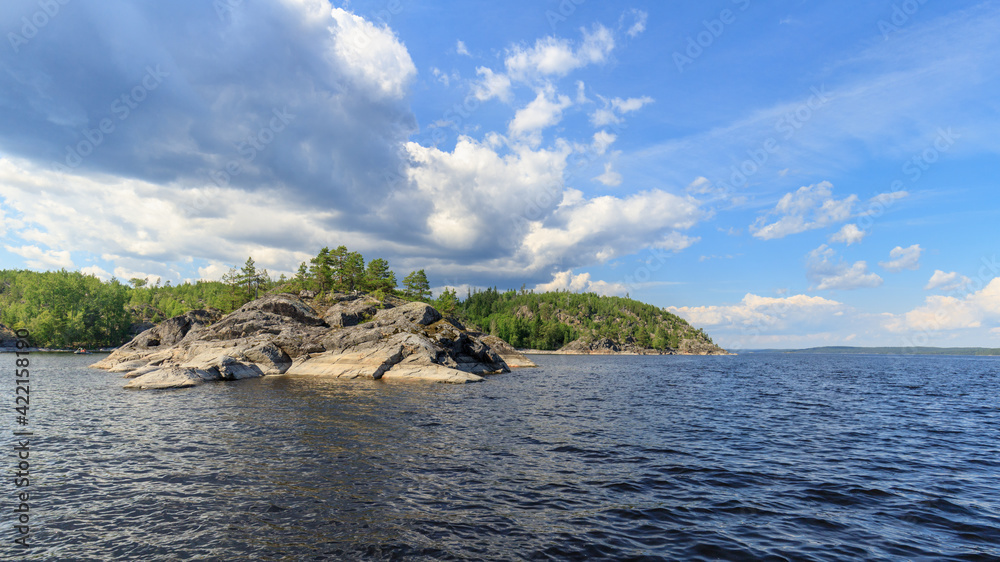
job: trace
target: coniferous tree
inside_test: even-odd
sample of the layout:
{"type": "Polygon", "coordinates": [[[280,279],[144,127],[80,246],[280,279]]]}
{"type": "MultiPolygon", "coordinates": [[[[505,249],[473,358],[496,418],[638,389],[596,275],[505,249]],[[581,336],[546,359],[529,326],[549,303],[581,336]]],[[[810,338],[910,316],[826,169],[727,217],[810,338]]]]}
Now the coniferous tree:
{"type": "Polygon", "coordinates": [[[364,289],[370,291],[381,291],[385,294],[390,294],[395,290],[397,283],[394,272],[390,269],[387,260],[380,258],[376,258],[369,262],[366,269],[364,283],[364,289]]]}
{"type": "Polygon", "coordinates": [[[431,297],[430,285],[424,270],[420,269],[411,273],[405,277],[403,282],[405,294],[410,297],[423,300],[431,297]]]}
{"type": "Polygon", "coordinates": [[[365,270],[364,259],[361,253],[355,252],[348,252],[344,257],[342,264],[342,276],[343,290],[348,291],[358,290],[364,284],[365,270]]]}
{"type": "Polygon", "coordinates": [[[316,256],[309,261],[313,264],[309,269],[309,273],[316,285],[320,293],[324,292],[331,287],[333,275],[334,275],[332,266],[333,258],[328,247],[323,247],[316,256]]]}

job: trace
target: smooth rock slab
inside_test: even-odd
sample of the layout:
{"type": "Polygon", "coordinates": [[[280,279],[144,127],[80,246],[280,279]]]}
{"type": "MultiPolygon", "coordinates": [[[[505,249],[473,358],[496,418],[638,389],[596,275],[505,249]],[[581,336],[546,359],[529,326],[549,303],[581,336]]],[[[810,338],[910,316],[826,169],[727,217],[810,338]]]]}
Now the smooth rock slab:
{"type": "Polygon", "coordinates": [[[459,384],[484,381],[484,377],[471,373],[450,368],[439,365],[433,364],[429,365],[399,365],[383,374],[380,380],[407,381],[417,381],[459,384]]]}
{"type": "Polygon", "coordinates": [[[191,387],[204,383],[207,377],[211,377],[210,373],[177,367],[169,367],[145,373],[132,379],[124,388],[139,389],[162,389],[191,387]]]}

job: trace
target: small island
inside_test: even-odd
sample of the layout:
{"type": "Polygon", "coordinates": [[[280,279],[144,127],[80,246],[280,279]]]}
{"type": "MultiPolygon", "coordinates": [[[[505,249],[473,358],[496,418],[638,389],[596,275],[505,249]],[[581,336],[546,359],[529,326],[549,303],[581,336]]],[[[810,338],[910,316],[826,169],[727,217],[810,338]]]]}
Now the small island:
{"type": "Polygon", "coordinates": [[[126,374],[129,388],[165,388],[190,386],[213,380],[232,380],[278,374],[353,378],[422,380],[459,383],[480,381],[487,375],[535,365],[524,353],[665,355],[678,354],[728,354],[701,330],[661,308],[628,298],[584,293],[470,289],[462,299],[453,288],[443,288],[434,299],[424,270],[414,271],[404,277],[401,288],[384,258],[366,259],[343,246],[323,249],[307,263],[301,263],[295,276],[274,279],[250,257],[241,268],[234,267],[219,281],[160,285],[136,278],[125,284],[114,278],[106,281],[78,272],[0,271],[0,338],[13,341],[5,325],[30,331],[35,348],[51,350],[105,350],[113,352],[93,366],[126,374]]]}

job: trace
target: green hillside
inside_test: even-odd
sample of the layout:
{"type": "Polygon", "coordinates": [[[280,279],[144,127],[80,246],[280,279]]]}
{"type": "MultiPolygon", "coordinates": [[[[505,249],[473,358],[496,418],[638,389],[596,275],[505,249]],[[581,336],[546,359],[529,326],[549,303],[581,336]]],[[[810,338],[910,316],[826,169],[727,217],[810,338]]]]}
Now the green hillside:
{"type": "Polygon", "coordinates": [[[690,346],[715,347],[710,337],[701,330],[691,326],[683,319],[660,308],[628,298],[602,296],[592,293],[509,291],[501,292],[494,289],[469,294],[456,308],[462,318],[484,331],[497,336],[517,347],[544,350],[556,350],[575,342],[574,348],[582,351],[582,346],[605,340],[631,350],[651,349],[660,351],[681,350],[698,352],[690,346]]]}

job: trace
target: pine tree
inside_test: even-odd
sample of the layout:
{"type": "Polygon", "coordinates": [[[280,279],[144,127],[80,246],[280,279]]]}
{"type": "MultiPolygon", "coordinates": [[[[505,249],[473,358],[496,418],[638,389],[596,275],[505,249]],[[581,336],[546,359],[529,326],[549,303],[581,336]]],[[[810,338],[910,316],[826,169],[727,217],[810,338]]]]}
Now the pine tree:
{"type": "Polygon", "coordinates": [[[395,275],[389,268],[387,260],[380,258],[376,258],[369,262],[365,273],[364,286],[364,290],[371,291],[381,291],[385,294],[391,293],[395,290],[397,283],[395,275]]]}
{"type": "Polygon", "coordinates": [[[423,269],[412,272],[404,278],[403,282],[405,294],[410,297],[422,300],[431,298],[431,294],[429,282],[423,269]]]}
{"type": "MultiPolygon", "coordinates": [[[[332,268],[331,269],[332,256],[328,247],[324,247],[320,251],[317,256],[310,260],[312,266],[309,267],[309,274],[312,278],[318,287],[319,292],[324,292],[331,286],[332,268]]],[[[300,273],[303,267],[300,266],[300,273]]]]}
{"type": "Polygon", "coordinates": [[[355,252],[348,252],[345,256],[343,261],[342,270],[343,287],[345,291],[353,291],[358,289],[364,284],[365,270],[364,259],[361,253],[355,252]]]}
{"type": "Polygon", "coordinates": [[[446,288],[439,296],[436,301],[435,306],[440,312],[447,314],[453,314],[457,308],[459,303],[455,289],[451,288],[446,288]]]}

